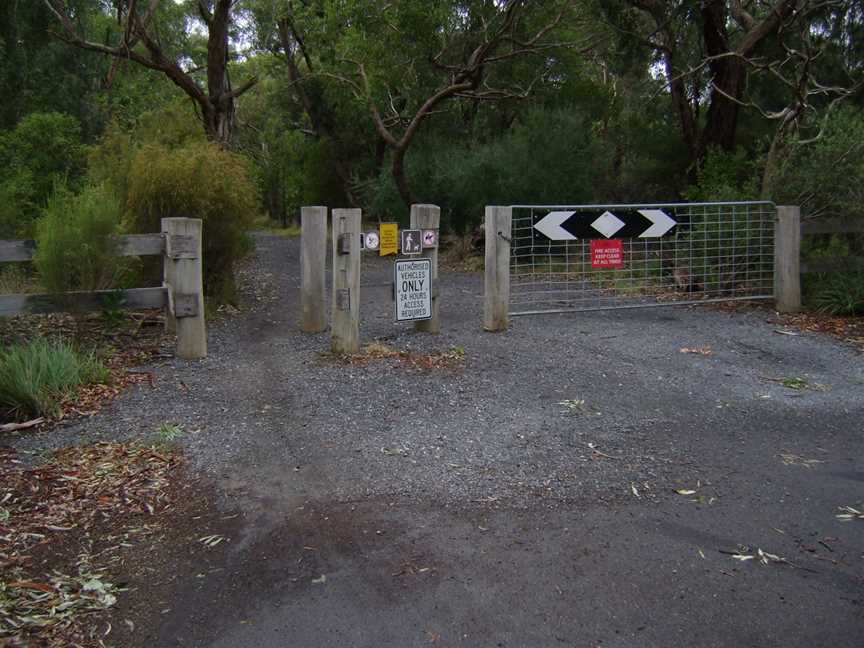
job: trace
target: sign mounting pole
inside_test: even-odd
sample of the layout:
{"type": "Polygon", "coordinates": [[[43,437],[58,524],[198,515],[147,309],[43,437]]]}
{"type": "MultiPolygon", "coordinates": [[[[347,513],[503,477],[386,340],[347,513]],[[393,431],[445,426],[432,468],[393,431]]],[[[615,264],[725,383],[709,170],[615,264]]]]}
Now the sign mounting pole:
{"type": "MultiPolygon", "coordinates": [[[[424,251],[431,262],[431,272],[432,308],[431,317],[427,320],[415,322],[415,331],[436,334],[440,333],[439,297],[438,292],[438,246],[424,251]]],[[[412,229],[429,230],[438,230],[440,226],[440,206],[426,204],[411,205],[410,224],[412,229]]]]}

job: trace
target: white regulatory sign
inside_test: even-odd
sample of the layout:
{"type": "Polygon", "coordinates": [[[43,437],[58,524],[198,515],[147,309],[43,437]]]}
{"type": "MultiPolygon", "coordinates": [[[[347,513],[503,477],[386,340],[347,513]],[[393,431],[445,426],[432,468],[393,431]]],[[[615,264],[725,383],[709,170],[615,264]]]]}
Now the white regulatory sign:
{"type": "Polygon", "coordinates": [[[432,267],[430,259],[396,260],[394,268],[396,312],[396,322],[406,321],[427,320],[432,318],[432,294],[431,277],[432,267]]]}
{"type": "Polygon", "coordinates": [[[380,245],[380,238],[378,232],[368,232],[363,235],[363,239],[365,247],[365,249],[372,250],[378,250],[380,245]]]}

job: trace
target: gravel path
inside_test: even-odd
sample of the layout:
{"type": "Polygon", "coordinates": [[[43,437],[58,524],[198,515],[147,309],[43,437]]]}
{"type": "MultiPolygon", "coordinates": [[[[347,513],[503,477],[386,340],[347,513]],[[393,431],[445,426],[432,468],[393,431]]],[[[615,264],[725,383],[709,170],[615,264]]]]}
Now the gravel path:
{"type": "Polygon", "coordinates": [[[26,451],[78,441],[149,436],[163,422],[182,424],[188,457],[219,486],[222,507],[244,511],[244,528],[232,542],[232,581],[190,584],[185,602],[159,631],[157,645],[284,645],[271,637],[291,637],[297,646],[544,645],[607,646],[863,645],[864,521],[843,524],[834,517],[838,506],[864,503],[863,426],[864,365],[858,352],[819,335],[780,335],[764,310],[741,314],[696,308],[642,309],[516,319],[508,333],[491,334],[481,331],[482,275],[442,274],[442,336],[419,335],[393,322],[389,297],[390,261],[364,256],[361,338],[415,354],[464,350],[464,360],[449,369],[419,370],[394,358],[345,365],[327,356],[328,336],[297,331],[299,241],[258,234],[257,253],[241,278],[249,309],[210,328],[210,356],[199,364],[172,360],[156,368],[156,385],[131,391],[90,421],[54,434],[22,435],[15,444],[26,451]],[[719,551],[737,551],[741,544],[786,556],[796,567],[740,562],[719,551]],[[781,381],[792,378],[805,380],[808,389],[792,390],[781,381]],[[709,346],[712,355],[681,353],[681,349],[709,346]]]}

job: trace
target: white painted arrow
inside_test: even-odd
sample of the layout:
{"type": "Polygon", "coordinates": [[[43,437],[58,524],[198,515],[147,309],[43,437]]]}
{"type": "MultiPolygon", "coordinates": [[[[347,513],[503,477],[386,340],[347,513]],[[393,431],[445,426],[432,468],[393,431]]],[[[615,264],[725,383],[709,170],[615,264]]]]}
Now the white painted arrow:
{"type": "Polygon", "coordinates": [[[563,223],[576,213],[572,211],[554,211],[549,213],[534,225],[535,229],[548,238],[552,240],[574,240],[577,238],[561,227],[563,223]]]}
{"type": "Polygon", "coordinates": [[[664,211],[657,209],[645,209],[643,210],[638,210],[639,213],[652,222],[652,225],[639,236],[639,238],[657,237],[661,237],[678,223],[667,215],[664,211]]]}

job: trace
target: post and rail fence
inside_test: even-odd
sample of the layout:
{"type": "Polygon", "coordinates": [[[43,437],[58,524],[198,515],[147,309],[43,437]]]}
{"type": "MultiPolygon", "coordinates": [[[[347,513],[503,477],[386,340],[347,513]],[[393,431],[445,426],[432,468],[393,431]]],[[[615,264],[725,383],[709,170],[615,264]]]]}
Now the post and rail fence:
{"type": "MultiPolygon", "coordinates": [[[[122,303],[118,306],[128,310],[159,308],[164,309],[166,331],[177,335],[177,356],[183,359],[192,360],[207,357],[207,346],[203,289],[202,224],[201,219],[179,218],[167,218],[161,220],[161,233],[127,235],[119,237],[117,255],[122,256],[163,256],[163,286],[122,290],[122,303]]],[[[70,311],[98,311],[108,306],[115,307],[114,298],[116,289],[88,292],[75,292],[60,294],[30,294],[0,295],[0,317],[70,311]]],[[[31,240],[0,240],[0,262],[31,261],[35,253],[37,244],[31,240]]]]}

